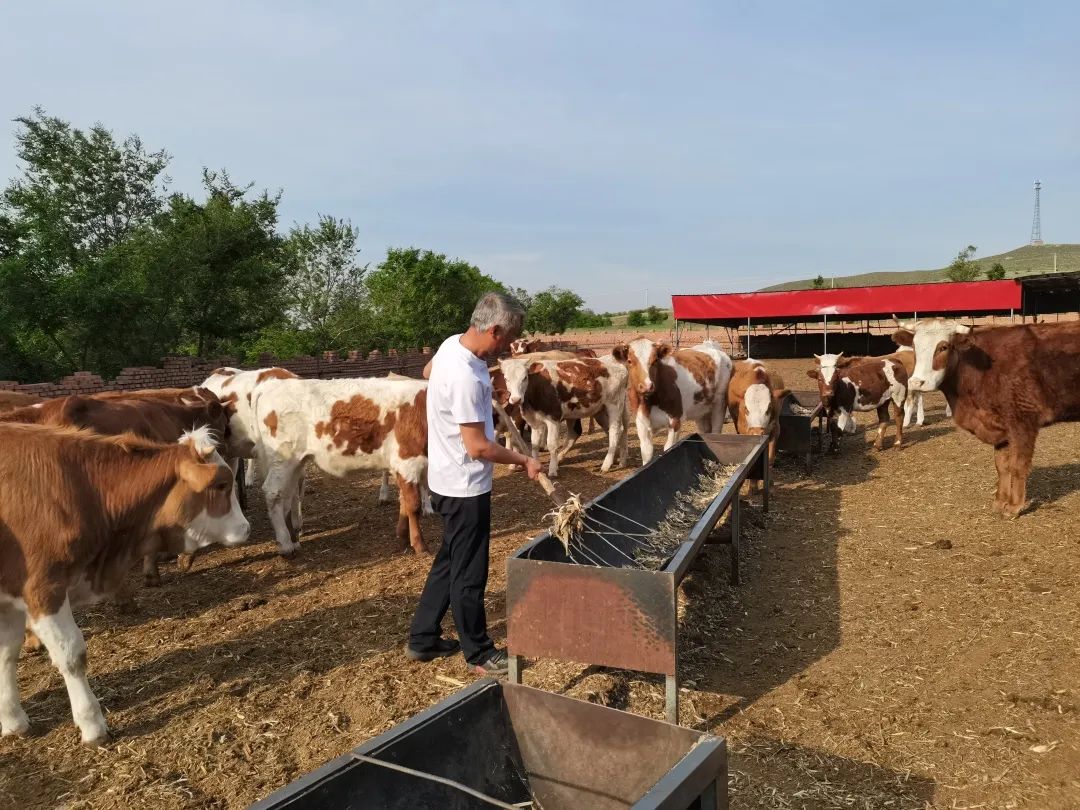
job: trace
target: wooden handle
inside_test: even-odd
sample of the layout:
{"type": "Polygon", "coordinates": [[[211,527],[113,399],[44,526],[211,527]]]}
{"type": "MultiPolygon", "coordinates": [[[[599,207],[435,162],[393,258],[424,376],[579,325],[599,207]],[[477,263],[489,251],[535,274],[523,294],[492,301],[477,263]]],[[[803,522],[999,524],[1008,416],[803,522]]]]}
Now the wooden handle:
{"type": "Polygon", "coordinates": [[[539,473],[537,479],[541,486],[549,496],[556,497],[556,491],[554,483],[543,473],[539,473]]]}

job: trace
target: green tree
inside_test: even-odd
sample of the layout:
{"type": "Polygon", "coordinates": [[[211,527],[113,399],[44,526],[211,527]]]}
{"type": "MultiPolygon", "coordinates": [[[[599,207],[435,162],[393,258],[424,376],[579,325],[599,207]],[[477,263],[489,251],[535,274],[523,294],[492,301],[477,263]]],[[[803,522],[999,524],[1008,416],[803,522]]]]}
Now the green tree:
{"type": "Polygon", "coordinates": [[[528,309],[525,327],[527,331],[537,334],[561,334],[569,327],[580,312],[583,299],[572,291],[558,288],[554,286],[533,295],[528,309]]]}
{"type": "Polygon", "coordinates": [[[823,289],[825,286],[825,278],[820,274],[814,278],[812,283],[814,289],[823,289]]]}
{"type": "Polygon", "coordinates": [[[391,248],[383,262],[374,270],[368,273],[366,285],[372,320],[377,324],[376,341],[379,346],[403,348],[436,345],[447,337],[465,329],[477,301],[484,292],[495,290],[505,292],[503,285],[482,273],[479,269],[462,260],[450,260],[444,255],[416,248],[391,248]]]}
{"type": "Polygon", "coordinates": [[[368,268],[358,262],[357,231],[348,221],[320,215],[317,228],[306,225],[293,227],[285,245],[291,268],[291,277],[288,289],[288,315],[291,326],[306,337],[301,342],[308,352],[316,352],[334,348],[352,347],[365,338],[356,331],[357,324],[343,316],[346,308],[352,311],[364,301],[364,278],[368,268]]]}
{"type": "Polygon", "coordinates": [[[285,242],[276,230],[280,194],[271,196],[267,191],[249,198],[250,186],[238,188],[225,172],[217,173],[204,170],[205,202],[200,203],[185,195],[175,194],[169,200],[169,209],[158,218],[154,232],[146,238],[146,275],[155,294],[154,308],[161,328],[170,330],[180,349],[201,356],[240,351],[265,328],[284,319],[289,277],[285,242]]]}
{"type": "Polygon", "coordinates": [[[646,319],[644,311],[640,310],[633,310],[628,313],[626,324],[629,326],[634,327],[641,327],[646,325],[646,319]]]}
{"type": "Polygon", "coordinates": [[[0,343],[5,349],[4,374],[44,379],[82,368],[109,370],[124,358],[119,332],[140,344],[146,336],[130,334],[139,326],[147,327],[146,320],[132,317],[143,311],[147,289],[122,263],[129,254],[121,247],[127,239],[149,224],[162,208],[164,196],[162,173],[169,159],[164,151],[148,152],[136,135],[119,142],[100,123],[85,132],[35,107],[33,115],[17,118],[16,153],[23,167],[0,196],[0,343]]]}
{"type": "Polygon", "coordinates": [[[612,325],[612,318],[606,314],[599,315],[588,309],[582,309],[574,318],[570,326],[576,328],[597,328],[608,327],[612,325]]]}
{"type": "Polygon", "coordinates": [[[1002,263],[996,261],[991,268],[985,271],[985,275],[988,280],[999,280],[1004,279],[1006,275],[1006,271],[1002,263]]]}
{"type": "Polygon", "coordinates": [[[956,257],[945,271],[945,275],[948,280],[953,282],[970,281],[977,279],[981,272],[979,265],[971,260],[977,249],[974,245],[969,245],[964,249],[959,251],[956,257]]]}
{"type": "Polygon", "coordinates": [[[653,324],[663,322],[667,317],[667,312],[654,305],[650,305],[645,312],[645,317],[649,324],[653,324]]]}

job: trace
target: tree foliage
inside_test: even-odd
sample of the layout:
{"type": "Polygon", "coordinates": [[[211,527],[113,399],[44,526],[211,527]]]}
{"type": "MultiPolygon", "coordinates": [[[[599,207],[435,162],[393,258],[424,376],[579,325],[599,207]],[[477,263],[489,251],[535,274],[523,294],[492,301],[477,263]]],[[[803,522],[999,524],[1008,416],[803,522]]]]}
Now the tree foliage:
{"type": "Polygon", "coordinates": [[[820,274],[814,278],[812,283],[814,289],[823,289],[825,286],[825,281],[824,276],[820,274]]]}
{"type": "Polygon", "coordinates": [[[985,277],[989,280],[1003,280],[1006,276],[1006,271],[1004,265],[999,262],[995,262],[991,267],[985,271],[985,277]]]}
{"type": "Polygon", "coordinates": [[[531,296],[528,306],[525,328],[529,332],[539,334],[560,334],[570,327],[581,310],[583,299],[572,291],[552,286],[531,296]]]}
{"type": "Polygon", "coordinates": [[[956,282],[976,280],[981,273],[979,265],[971,260],[977,249],[974,245],[970,245],[958,252],[957,256],[944,272],[949,281],[956,282]]]}
{"type": "Polygon", "coordinates": [[[647,319],[644,310],[633,310],[628,313],[626,324],[631,327],[641,327],[646,325],[647,319]]]}

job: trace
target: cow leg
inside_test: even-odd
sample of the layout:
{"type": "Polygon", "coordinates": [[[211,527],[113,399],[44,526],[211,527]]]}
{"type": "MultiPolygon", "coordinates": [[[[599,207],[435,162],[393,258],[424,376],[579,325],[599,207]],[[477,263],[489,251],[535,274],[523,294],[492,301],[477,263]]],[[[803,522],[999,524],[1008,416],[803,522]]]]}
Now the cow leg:
{"type": "Polygon", "coordinates": [[[279,553],[288,556],[295,552],[298,545],[293,538],[286,516],[290,500],[296,497],[296,483],[297,471],[294,463],[276,461],[270,464],[262,484],[268,513],[279,549],[279,553]]]}
{"type": "Polygon", "coordinates": [[[31,627],[47,649],[52,661],[64,678],[74,721],[80,730],[83,744],[100,744],[108,737],[108,728],[96,697],[91,690],[86,677],[86,647],[84,637],[73,617],[69,600],[67,598],[56,613],[31,619],[31,627]]]}
{"type": "Polygon", "coordinates": [[[887,401],[885,404],[877,408],[877,416],[879,420],[874,448],[879,451],[883,449],[884,438],[887,430],[887,425],[889,418],[889,406],[887,401]]]}
{"type": "Polygon", "coordinates": [[[995,447],[995,465],[998,477],[996,497],[994,503],[994,510],[1004,515],[1010,499],[1011,485],[1011,463],[1012,449],[1007,442],[995,447]]]}
{"type": "Polygon", "coordinates": [[[918,412],[916,422],[917,426],[923,426],[925,421],[924,396],[922,392],[916,394],[918,412]]]}
{"type": "Polygon", "coordinates": [[[601,467],[602,473],[610,470],[615,462],[621,446],[621,428],[619,416],[621,409],[621,404],[614,407],[608,406],[601,413],[605,414],[608,430],[609,445],[607,453],[601,467]]]}
{"type": "Polygon", "coordinates": [[[896,439],[894,443],[894,447],[901,447],[903,440],[903,426],[904,407],[893,402],[893,407],[895,416],[894,417],[897,434],[896,439]]]}
{"type": "Polygon", "coordinates": [[[1031,469],[1037,431],[1037,426],[1018,436],[1014,435],[1009,443],[1013,450],[1009,464],[1010,480],[1010,487],[1008,495],[1008,502],[1004,513],[1007,517],[1016,518],[1031,504],[1026,499],[1026,481],[1031,469]]]}
{"type": "Polygon", "coordinates": [[[292,539],[298,546],[303,530],[302,503],[306,479],[306,472],[302,464],[299,468],[298,480],[286,507],[285,518],[292,539]]]}
{"type": "Polygon", "coordinates": [[[0,606],[0,736],[23,735],[29,728],[29,720],[21,705],[17,675],[17,665],[21,646],[23,641],[26,619],[24,613],[9,605],[0,606]]]}
{"type": "Polygon", "coordinates": [[[639,409],[636,413],[635,418],[635,422],[639,443],[643,466],[649,463],[652,459],[654,453],[653,440],[653,434],[650,417],[648,413],[644,413],[639,409]]]}
{"type": "Polygon", "coordinates": [[[158,587],[161,583],[161,579],[157,563],[159,553],[161,549],[161,537],[155,533],[153,537],[148,540],[143,557],[143,577],[144,585],[148,587],[158,587]]]}
{"type": "Polygon", "coordinates": [[[423,473],[419,484],[419,488],[421,503],[422,515],[429,516],[436,514],[431,502],[431,495],[426,482],[426,472],[423,473]]]}
{"type": "Polygon", "coordinates": [[[947,400],[946,402],[945,409],[945,413],[947,418],[952,418],[953,414],[951,407],[947,400]]]}
{"type": "Polygon", "coordinates": [[[559,461],[561,462],[580,438],[582,434],[582,423],[580,419],[567,420],[567,440],[565,444],[559,451],[559,461]]]}
{"type": "Polygon", "coordinates": [[[663,448],[663,452],[667,452],[677,441],[681,427],[681,418],[669,418],[668,434],[663,448]]]}
{"type": "Polygon", "coordinates": [[[395,476],[399,491],[399,517],[396,535],[405,548],[406,544],[411,546],[416,554],[425,554],[429,552],[422,536],[419,519],[421,509],[419,484],[406,481],[400,474],[396,472],[395,476]]]}
{"type": "Polygon", "coordinates": [[[910,426],[913,420],[915,413],[915,402],[918,395],[914,392],[909,392],[904,403],[904,427],[910,426]]]}
{"type": "Polygon", "coordinates": [[[390,485],[390,474],[388,470],[384,470],[382,474],[382,478],[378,496],[378,503],[382,504],[386,504],[391,502],[392,497],[390,485]]]}
{"type": "Polygon", "coordinates": [[[547,446],[549,454],[549,478],[556,478],[558,474],[559,451],[559,423],[549,418],[545,418],[544,423],[544,428],[546,432],[547,446]]]}

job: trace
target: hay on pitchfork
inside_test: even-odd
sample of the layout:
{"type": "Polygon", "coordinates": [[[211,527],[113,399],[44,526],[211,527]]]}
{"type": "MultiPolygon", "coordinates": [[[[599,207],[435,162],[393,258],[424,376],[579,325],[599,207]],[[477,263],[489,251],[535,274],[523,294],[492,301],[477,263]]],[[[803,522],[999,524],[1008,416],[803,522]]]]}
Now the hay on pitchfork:
{"type": "Polygon", "coordinates": [[[584,507],[578,494],[571,494],[569,498],[556,509],[544,516],[552,519],[551,533],[562,543],[568,556],[570,555],[570,543],[574,537],[580,535],[584,528],[584,507]]]}

